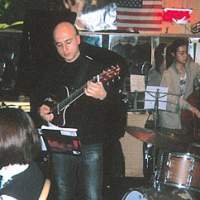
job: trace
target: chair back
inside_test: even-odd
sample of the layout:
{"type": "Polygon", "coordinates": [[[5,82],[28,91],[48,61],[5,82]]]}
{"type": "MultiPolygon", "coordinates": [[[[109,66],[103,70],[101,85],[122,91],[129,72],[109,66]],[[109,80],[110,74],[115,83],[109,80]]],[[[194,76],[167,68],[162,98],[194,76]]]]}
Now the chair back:
{"type": "Polygon", "coordinates": [[[46,179],[43,186],[39,199],[40,200],[47,200],[48,195],[50,190],[51,183],[49,179],[46,179]]]}

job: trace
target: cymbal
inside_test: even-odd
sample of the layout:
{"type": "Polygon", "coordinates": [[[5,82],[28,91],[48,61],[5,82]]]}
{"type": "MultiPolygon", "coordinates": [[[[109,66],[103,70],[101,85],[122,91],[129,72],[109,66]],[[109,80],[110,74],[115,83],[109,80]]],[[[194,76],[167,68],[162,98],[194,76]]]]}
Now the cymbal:
{"type": "Polygon", "coordinates": [[[138,127],[132,126],[128,126],[127,128],[126,126],[126,131],[133,136],[138,139],[144,142],[153,144],[155,143],[155,139],[156,135],[151,129],[149,129],[138,127]]]}
{"type": "Polygon", "coordinates": [[[126,126],[126,131],[133,136],[141,141],[155,145],[158,147],[166,149],[169,149],[181,151],[187,149],[188,145],[193,141],[193,137],[192,139],[191,136],[184,134],[170,134],[162,133],[157,130],[153,130],[139,127],[132,126],[128,126],[127,128],[126,126]]]}
{"type": "Polygon", "coordinates": [[[156,142],[157,146],[164,149],[173,150],[181,152],[186,152],[190,144],[194,142],[195,140],[193,136],[188,134],[168,134],[159,132],[157,133],[156,142]]]}

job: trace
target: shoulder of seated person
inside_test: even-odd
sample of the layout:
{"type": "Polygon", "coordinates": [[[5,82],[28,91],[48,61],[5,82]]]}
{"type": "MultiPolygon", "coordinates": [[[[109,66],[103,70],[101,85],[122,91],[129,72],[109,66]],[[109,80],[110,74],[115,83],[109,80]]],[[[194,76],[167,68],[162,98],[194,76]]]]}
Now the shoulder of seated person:
{"type": "Polygon", "coordinates": [[[18,200],[16,198],[9,196],[5,195],[1,195],[0,198],[0,200],[18,200]]]}

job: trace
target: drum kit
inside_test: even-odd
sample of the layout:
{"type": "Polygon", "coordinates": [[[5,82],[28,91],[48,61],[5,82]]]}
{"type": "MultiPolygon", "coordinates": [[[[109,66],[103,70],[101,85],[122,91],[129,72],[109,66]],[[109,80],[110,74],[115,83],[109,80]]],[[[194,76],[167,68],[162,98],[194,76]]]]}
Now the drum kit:
{"type": "MultiPolygon", "coordinates": [[[[126,130],[129,134],[143,142],[147,147],[144,151],[144,163],[148,166],[146,166],[150,172],[147,173],[150,184],[148,188],[141,187],[134,190],[132,189],[124,195],[123,200],[176,200],[180,199],[195,200],[199,199],[200,193],[200,143],[195,142],[200,140],[200,138],[194,137],[194,133],[190,134],[187,129],[177,130],[172,130],[168,129],[166,130],[159,128],[158,129],[160,104],[165,103],[171,104],[173,106],[178,106],[164,99],[166,95],[178,96],[179,95],[160,92],[157,88],[154,92],[150,92],[150,99],[145,99],[145,93],[150,91],[145,91],[144,93],[136,92],[128,93],[127,100],[127,108],[128,112],[140,112],[142,113],[147,112],[152,114],[153,118],[151,126],[144,126],[148,128],[143,128],[131,126],[126,127],[126,130]],[[151,104],[154,100],[154,105],[149,110],[145,106],[145,102],[150,102],[151,104]],[[152,102],[151,96],[153,100],[152,102]]],[[[170,112],[166,108],[165,111],[170,112]]]]}
{"type": "Polygon", "coordinates": [[[146,200],[153,199],[151,200],[183,199],[187,199],[196,200],[198,196],[200,191],[200,144],[195,142],[194,138],[185,134],[167,134],[162,133],[158,130],[153,130],[144,128],[129,126],[125,130],[131,135],[145,143],[150,144],[154,147],[152,158],[153,162],[153,169],[151,180],[150,188],[137,188],[137,190],[130,190],[124,195],[123,200],[146,200]]]}

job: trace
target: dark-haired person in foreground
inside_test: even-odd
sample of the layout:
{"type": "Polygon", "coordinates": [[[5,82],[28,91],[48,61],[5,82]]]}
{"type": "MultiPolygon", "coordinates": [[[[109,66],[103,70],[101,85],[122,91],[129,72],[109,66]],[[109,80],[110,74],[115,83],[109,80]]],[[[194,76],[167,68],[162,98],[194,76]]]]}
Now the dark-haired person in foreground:
{"type": "Polygon", "coordinates": [[[0,109],[0,176],[2,177],[1,181],[0,190],[0,195],[1,199],[5,199],[30,200],[34,200],[39,199],[43,187],[44,181],[44,177],[41,171],[33,160],[34,160],[36,152],[38,151],[38,136],[36,130],[30,117],[23,111],[19,109],[9,108],[0,109]]]}

